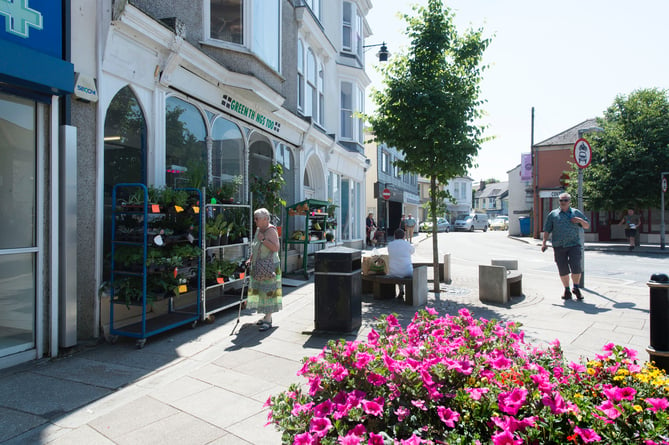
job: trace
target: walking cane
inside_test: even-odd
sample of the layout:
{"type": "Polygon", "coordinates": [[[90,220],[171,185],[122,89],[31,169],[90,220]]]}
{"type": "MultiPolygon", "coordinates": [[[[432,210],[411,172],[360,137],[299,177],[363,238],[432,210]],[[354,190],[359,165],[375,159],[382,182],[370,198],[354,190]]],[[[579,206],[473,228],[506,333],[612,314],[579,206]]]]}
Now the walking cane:
{"type": "Polygon", "coordinates": [[[244,294],[244,293],[246,286],[247,281],[251,279],[248,276],[248,266],[245,261],[244,276],[244,280],[242,286],[240,297],[238,312],[238,316],[236,322],[231,333],[230,332],[230,336],[232,336],[240,321],[242,304],[243,304],[244,294]]]}

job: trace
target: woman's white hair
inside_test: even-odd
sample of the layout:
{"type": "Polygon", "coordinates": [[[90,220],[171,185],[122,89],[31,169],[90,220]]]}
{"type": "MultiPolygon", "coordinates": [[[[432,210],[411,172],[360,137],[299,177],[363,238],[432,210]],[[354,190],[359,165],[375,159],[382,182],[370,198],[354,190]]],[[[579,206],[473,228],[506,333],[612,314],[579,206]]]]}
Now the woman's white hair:
{"type": "Polygon", "coordinates": [[[269,220],[271,216],[270,212],[265,208],[260,208],[254,211],[254,217],[261,217],[269,220]]]}

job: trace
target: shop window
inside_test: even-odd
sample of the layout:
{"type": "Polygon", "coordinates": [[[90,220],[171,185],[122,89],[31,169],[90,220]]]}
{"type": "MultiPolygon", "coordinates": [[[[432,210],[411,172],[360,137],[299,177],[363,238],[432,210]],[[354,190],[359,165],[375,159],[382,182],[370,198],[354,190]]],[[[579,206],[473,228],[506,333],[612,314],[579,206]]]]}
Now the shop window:
{"type": "MultiPolygon", "coordinates": [[[[214,122],[212,129],[211,175],[208,182],[215,188],[219,188],[222,184],[240,183],[243,177],[244,155],[244,144],[241,131],[238,126],[225,118],[219,117],[214,122]]],[[[236,199],[239,200],[243,191],[240,186],[236,199]]]]}
{"type": "Polygon", "coordinates": [[[166,132],[165,185],[172,187],[192,187],[199,188],[207,184],[207,166],[206,131],[203,116],[195,106],[175,97],[168,97],[166,103],[166,132]]]}
{"type": "Polygon", "coordinates": [[[210,39],[246,46],[272,68],[279,72],[279,62],[281,35],[280,28],[280,0],[209,0],[210,31],[210,39]]]}
{"type": "Polygon", "coordinates": [[[283,167],[283,176],[285,183],[280,196],[288,203],[293,203],[298,201],[296,194],[296,172],[294,166],[294,156],[291,149],[284,144],[278,144],[276,150],[276,161],[283,167]]]}

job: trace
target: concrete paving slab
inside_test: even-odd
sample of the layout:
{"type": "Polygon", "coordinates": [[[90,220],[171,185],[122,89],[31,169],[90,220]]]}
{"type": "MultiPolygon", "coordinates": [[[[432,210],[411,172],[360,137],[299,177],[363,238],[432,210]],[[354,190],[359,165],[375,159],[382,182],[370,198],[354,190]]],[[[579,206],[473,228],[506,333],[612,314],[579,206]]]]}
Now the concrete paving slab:
{"type": "Polygon", "coordinates": [[[74,430],[62,431],[62,435],[54,440],[49,442],[49,445],[71,445],[75,444],[98,445],[114,445],[115,443],[111,440],[89,426],[88,425],[84,425],[74,430]]]}
{"type": "Polygon", "coordinates": [[[143,428],[148,425],[170,417],[178,413],[178,409],[148,396],[144,396],[136,400],[134,400],[118,408],[89,422],[89,425],[97,431],[116,442],[120,438],[143,428]]]}
{"type": "Polygon", "coordinates": [[[214,387],[207,393],[207,397],[202,397],[200,393],[180,399],[172,403],[172,406],[182,411],[219,427],[224,428],[244,420],[262,411],[263,403],[257,401],[226,390],[221,388],[214,387]]]}
{"type": "Polygon", "coordinates": [[[151,397],[168,404],[185,397],[188,397],[194,394],[201,393],[212,388],[213,385],[189,375],[178,379],[172,382],[168,385],[163,386],[151,392],[151,397]]]}
{"type": "Polygon", "coordinates": [[[146,374],[146,370],[117,364],[92,360],[76,356],[54,361],[53,365],[48,367],[42,367],[34,371],[38,374],[69,381],[78,382],[103,388],[116,389],[124,386],[142,377],[146,374]]]}
{"type": "Polygon", "coordinates": [[[26,431],[33,429],[48,422],[45,418],[31,414],[17,411],[0,407],[0,442],[6,441],[19,435],[26,431]]]}
{"type": "Polygon", "coordinates": [[[257,394],[265,392],[271,388],[276,388],[276,383],[259,378],[251,378],[246,374],[212,364],[203,367],[190,374],[194,378],[200,380],[209,384],[253,399],[257,394]]]}
{"type": "Polygon", "coordinates": [[[225,431],[199,419],[185,413],[180,412],[168,417],[160,419],[143,427],[115,439],[115,443],[119,445],[163,445],[168,443],[181,444],[207,444],[215,440],[223,438],[227,435],[225,431]]]}
{"type": "Polygon", "coordinates": [[[266,426],[268,410],[264,410],[264,411],[228,427],[227,430],[234,434],[243,437],[255,445],[275,445],[281,443],[281,434],[271,425],[266,426]]]}

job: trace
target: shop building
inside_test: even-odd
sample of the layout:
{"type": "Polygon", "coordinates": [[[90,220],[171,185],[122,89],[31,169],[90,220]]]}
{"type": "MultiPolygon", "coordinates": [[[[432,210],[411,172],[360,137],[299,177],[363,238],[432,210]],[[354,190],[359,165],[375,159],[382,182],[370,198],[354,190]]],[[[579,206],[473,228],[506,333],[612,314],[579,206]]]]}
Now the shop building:
{"type": "Polygon", "coordinates": [[[77,329],[71,320],[61,319],[72,314],[66,300],[74,289],[58,288],[69,283],[76,272],[72,267],[73,256],[69,256],[71,211],[71,184],[63,174],[74,174],[72,159],[75,154],[76,131],[70,124],[67,111],[68,95],[74,91],[74,67],[69,61],[69,28],[66,24],[68,1],[0,2],[0,126],[0,197],[4,206],[0,223],[0,368],[44,356],[55,356],[60,345],[66,346],[73,339],[59,329],[77,329]]]}

